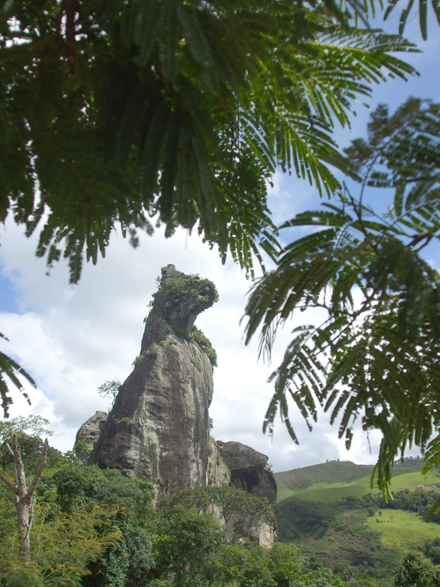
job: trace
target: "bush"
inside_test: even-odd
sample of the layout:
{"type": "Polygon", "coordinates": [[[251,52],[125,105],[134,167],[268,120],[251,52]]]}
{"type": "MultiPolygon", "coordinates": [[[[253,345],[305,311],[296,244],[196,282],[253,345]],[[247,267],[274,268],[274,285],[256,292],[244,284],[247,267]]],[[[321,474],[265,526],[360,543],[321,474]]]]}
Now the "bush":
{"type": "Polygon", "coordinates": [[[394,587],[437,587],[440,583],[440,572],[439,568],[434,566],[431,562],[418,551],[410,551],[405,556],[401,564],[396,571],[394,582],[394,587]]]}

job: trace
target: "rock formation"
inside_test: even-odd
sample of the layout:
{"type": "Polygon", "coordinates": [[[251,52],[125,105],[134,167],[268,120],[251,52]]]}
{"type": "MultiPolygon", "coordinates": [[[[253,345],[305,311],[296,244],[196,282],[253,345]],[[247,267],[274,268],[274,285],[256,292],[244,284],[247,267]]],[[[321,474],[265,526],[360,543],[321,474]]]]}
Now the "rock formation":
{"type": "Polygon", "coordinates": [[[116,467],[122,469],[127,475],[142,478],[152,482],[158,495],[172,494],[180,489],[206,485],[209,450],[208,409],[213,393],[212,364],[214,360],[209,342],[193,325],[198,314],[213,305],[217,298],[216,288],[209,280],[183,274],[169,264],[162,272],[162,278],[145,325],[140,354],[133,371],[121,387],[89,462],[97,463],[102,467],[116,467]]]}
{"type": "Polygon", "coordinates": [[[242,488],[252,495],[259,497],[263,496],[267,498],[272,505],[276,503],[277,487],[274,475],[268,464],[268,457],[246,445],[236,442],[227,442],[217,441],[218,449],[223,460],[231,472],[231,478],[230,485],[242,488]]]}
{"type": "Polygon", "coordinates": [[[237,508],[238,510],[224,514],[221,505],[213,504],[205,511],[212,514],[222,527],[227,534],[240,537],[247,538],[261,546],[271,547],[277,539],[276,523],[267,521],[258,514],[251,517],[243,516],[241,511],[237,508]]]}
{"type": "Polygon", "coordinates": [[[209,437],[209,423],[208,410],[213,394],[212,366],[216,364],[216,355],[209,341],[194,325],[198,314],[211,306],[218,299],[215,287],[209,280],[182,274],[172,264],[163,269],[159,288],[153,297],[142,340],[140,354],[135,361],[134,370],[120,387],[111,413],[97,412],[78,430],[76,451],[81,464],[97,463],[102,467],[120,468],[128,476],[142,478],[154,484],[157,498],[173,495],[183,489],[211,487],[207,494],[199,491],[205,502],[199,511],[211,511],[224,527],[226,532],[249,538],[269,547],[275,539],[275,523],[269,505],[263,500],[250,500],[240,492],[231,492],[229,485],[243,489],[254,497],[267,497],[272,505],[276,500],[276,483],[272,472],[267,465],[268,457],[240,443],[215,441],[209,437]]]}
{"type": "Polygon", "coordinates": [[[93,450],[100,436],[107,418],[107,413],[103,411],[96,411],[94,415],[91,417],[81,426],[76,435],[75,444],[75,450],[80,464],[85,465],[89,463],[89,455],[93,450]]]}
{"type": "Polygon", "coordinates": [[[270,547],[276,539],[276,519],[272,508],[268,503],[266,499],[256,498],[243,491],[234,487],[201,487],[179,492],[167,500],[158,502],[159,510],[171,512],[174,505],[182,505],[187,508],[193,508],[200,513],[210,513],[221,525],[231,541],[235,541],[237,537],[249,539],[263,546],[270,547]]]}

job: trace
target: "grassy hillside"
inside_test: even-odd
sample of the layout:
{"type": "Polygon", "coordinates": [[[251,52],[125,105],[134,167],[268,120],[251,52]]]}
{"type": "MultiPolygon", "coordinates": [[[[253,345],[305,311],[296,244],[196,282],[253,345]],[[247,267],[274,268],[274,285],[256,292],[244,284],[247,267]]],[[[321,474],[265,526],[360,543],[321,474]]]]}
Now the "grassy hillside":
{"type": "Polygon", "coordinates": [[[378,533],[381,538],[381,542],[385,545],[403,550],[422,545],[427,540],[440,539],[440,524],[426,523],[415,513],[406,511],[386,509],[382,510],[367,518],[365,525],[371,530],[378,533]]]}
{"type": "Polygon", "coordinates": [[[278,485],[278,501],[275,507],[278,523],[279,541],[297,544],[305,553],[318,555],[331,569],[339,572],[344,579],[356,578],[364,586],[380,585],[384,587],[390,585],[392,572],[407,548],[417,546],[426,552],[428,540],[440,546],[440,516],[434,517],[436,523],[425,523],[424,518],[440,492],[440,474],[435,470],[425,477],[420,474],[421,459],[406,459],[404,463],[395,465],[392,488],[395,495],[395,501],[386,503],[378,492],[372,493],[370,489],[370,479],[373,467],[340,461],[336,461],[275,474],[278,485]]]}
{"type": "Polygon", "coordinates": [[[373,465],[357,465],[349,461],[329,461],[322,464],[305,467],[279,473],[275,473],[276,480],[279,488],[285,488],[293,491],[304,490],[314,484],[325,483],[337,483],[344,482],[349,483],[362,477],[371,476],[373,469],[373,465]]]}

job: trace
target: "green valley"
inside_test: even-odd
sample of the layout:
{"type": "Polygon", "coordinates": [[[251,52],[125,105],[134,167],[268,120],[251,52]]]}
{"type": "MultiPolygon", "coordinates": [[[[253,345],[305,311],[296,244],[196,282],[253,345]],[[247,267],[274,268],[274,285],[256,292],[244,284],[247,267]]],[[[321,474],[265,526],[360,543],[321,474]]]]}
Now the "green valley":
{"type": "Polygon", "coordinates": [[[440,546],[440,517],[436,514],[428,524],[425,519],[440,494],[440,473],[436,469],[426,476],[421,475],[421,458],[407,458],[395,465],[392,488],[394,499],[387,502],[377,490],[371,491],[370,484],[373,467],[345,461],[335,461],[275,474],[278,487],[278,501],[275,507],[278,524],[278,535],[281,542],[298,545],[307,555],[317,555],[329,568],[338,573],[346,580],[356,579],[360,585],[392,585],[392,579],[395,569],[408,549],[418,548],[436,564],[440,562],[436,557],[440,546]]]}

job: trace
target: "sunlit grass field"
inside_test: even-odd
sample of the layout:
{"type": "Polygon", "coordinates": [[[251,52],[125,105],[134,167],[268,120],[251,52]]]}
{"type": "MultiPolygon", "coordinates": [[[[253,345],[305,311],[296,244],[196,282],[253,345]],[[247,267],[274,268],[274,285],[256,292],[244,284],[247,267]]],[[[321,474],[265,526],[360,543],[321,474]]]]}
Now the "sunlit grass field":
{"type": "Polygon", "coordinates": [[[431,539],[440,538],[440,525],[423,521],[416,513],[399,510],[393,510],[385,509],[368,518],[364,524],[370,529],[380,534],[382,542],[386,545],[404,550],[410,548],[415,545],[423,544],[426,540],[431,539]]]}

